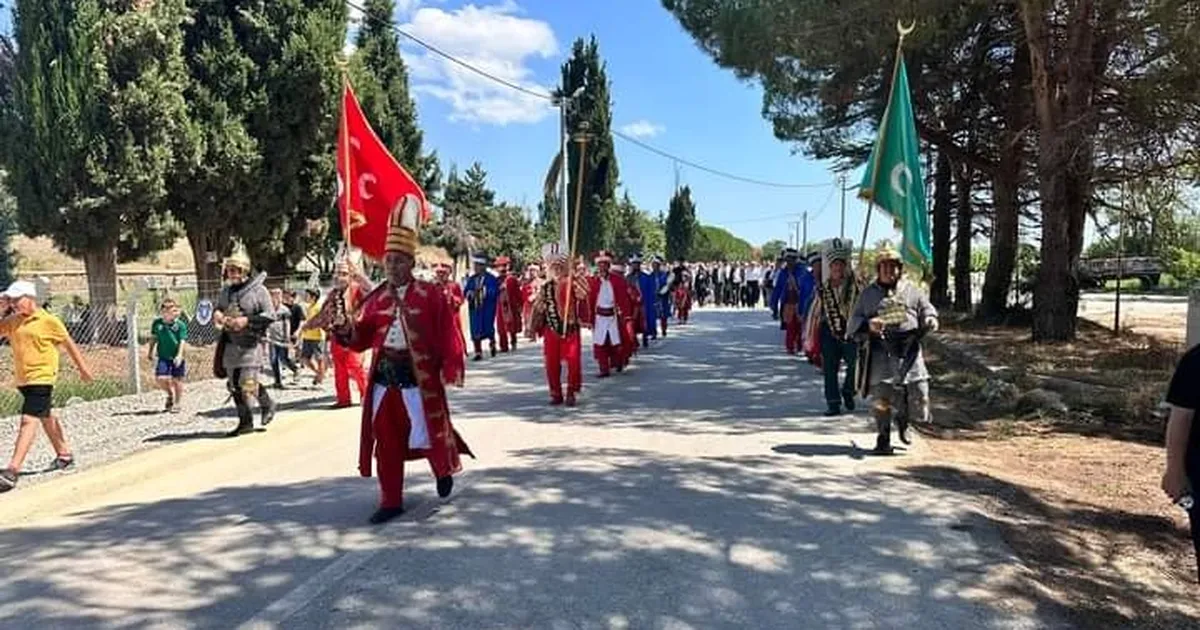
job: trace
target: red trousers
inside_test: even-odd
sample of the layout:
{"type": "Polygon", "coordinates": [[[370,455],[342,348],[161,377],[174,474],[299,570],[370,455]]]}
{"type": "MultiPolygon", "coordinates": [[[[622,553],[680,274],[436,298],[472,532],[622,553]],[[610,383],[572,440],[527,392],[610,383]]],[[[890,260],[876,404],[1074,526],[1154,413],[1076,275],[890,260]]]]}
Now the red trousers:
{"type": "Polygon", "coordinates": [[[785,322],[785,345],[788,354],[795,354],[801,346],[801,324],[798,317],[785,322]]]}
{"type": "Polygon", "coordinates": [[[499,347],[502,352],[508,352],[511,346],[514,351],[517,347],[518,333],[514,331],[508,331],[502,322],[501,324],[497,326],[497,333],[499,337],[499,347]]]}
{"type": "Polygon", "coordinates": [[[350,405],[352,401],[350,387],[350,380],[353,379],[359,392],[360,400],[365,401],[367,397],[367,376],[361,361],[360,353],[352,351],[335,341],[330,344],[334,373],[336,400],[338,405],[350,405]]]}
{"type": "Polygon", "coordinates": [[[563,399],[562,378],[562,362],[567,362],[568,393],[576,393],[582,390],[582,372],[580,335],[578,331],[562,336],[547,328],[544,335],[543,350],[547,382],[553,399],[558,400],[563,399]]]}
{"type": "Polygon", "coordinates": [[[602,345],[594,344],[594,355],[599,367],[599,373],[602,375],[608,375],[611,369],[615,367],[623,369],[625,365],[625,348],[621,343],[613,343],[610,339],[602,345]]]}
{"type": "MultiPolygon", "coordinates": [[[[377,464],[377,474],[381,492],[380,508],[397,508],[403,506],[404,469],[406,460],[427,459],[435,477],[444,477],[454,474],[461,465],[458,461],[457,453],[443,448],[435,448],[427,450],[411,450],[408,445],[411,422],[400,392],[393,388],[389,388],[374,415],[373,424],[375,439],[375,456],[377,464]]],[[[372,401],[368,399],[365,404],[370,405],[372,401]]]]}

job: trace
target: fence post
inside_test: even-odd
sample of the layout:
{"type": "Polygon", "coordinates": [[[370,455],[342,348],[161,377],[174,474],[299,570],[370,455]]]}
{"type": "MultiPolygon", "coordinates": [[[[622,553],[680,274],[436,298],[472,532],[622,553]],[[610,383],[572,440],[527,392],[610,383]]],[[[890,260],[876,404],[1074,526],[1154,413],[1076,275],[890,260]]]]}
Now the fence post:
{"type": "Polygon", "coordinates": [[[148,287],[148,283],[143,279],[139,279],[128,296],[126,315],[127,356],[133,394],[142,394],[142,384],[140,372],[140,349],[138,341],[138,326],[137,315],[139,299],[148,287]]]}

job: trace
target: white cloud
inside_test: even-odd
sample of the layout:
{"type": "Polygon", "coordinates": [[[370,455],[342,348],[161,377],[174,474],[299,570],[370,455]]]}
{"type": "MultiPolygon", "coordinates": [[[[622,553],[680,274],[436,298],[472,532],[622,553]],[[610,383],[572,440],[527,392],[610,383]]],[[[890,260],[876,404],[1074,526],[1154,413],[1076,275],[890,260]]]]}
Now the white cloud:
{"type": "MultiPolygon", "coordinates": [[[[537,84],[528,62],[537,58],[548,59],[558,54],[558,45],[552,29],[547,22],[519,16],[520,8],[511,0],[499,4],[480,7],[473,4],[451,11],[425,6],[419,8],[401,29],[446,53],[501,79],[539,93],[549,93],[552,88],[537,84]]],[[[536,123],[554,112],[550,103],[544,99],[522,93],[495,82],[402,38],[401,42],[415,93],[445,101],[453,109],[450,118],[455,121],[503,125],[514,123],[536,123]]]]}
{"type": "Polygon", "coordinates": [[[619,130],[625,134],[637,138],[650,138],[659,135],[665,131],[665,127],[651,122],[647,120],[643,119],[622,126],[619,130]]]}

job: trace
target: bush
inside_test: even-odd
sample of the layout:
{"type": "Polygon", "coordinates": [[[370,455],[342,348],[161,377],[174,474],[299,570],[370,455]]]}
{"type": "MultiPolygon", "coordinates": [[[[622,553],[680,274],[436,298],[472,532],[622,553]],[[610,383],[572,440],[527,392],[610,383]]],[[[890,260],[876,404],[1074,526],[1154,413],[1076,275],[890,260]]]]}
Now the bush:
{"type": "Polygon", "coordinates": [[[1200,281],[1200,252],[1195,252],[1179,247],[1170,247],[1163,258],[1167,273],[1182,285],[1188,286],[1200,281]]]}

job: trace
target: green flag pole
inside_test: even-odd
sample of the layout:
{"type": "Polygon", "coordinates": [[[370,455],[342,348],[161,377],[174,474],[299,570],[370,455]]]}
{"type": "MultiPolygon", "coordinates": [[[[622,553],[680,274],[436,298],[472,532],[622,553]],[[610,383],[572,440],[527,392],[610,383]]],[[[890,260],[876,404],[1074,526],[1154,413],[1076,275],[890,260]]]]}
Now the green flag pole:
{"type": "Polygon", "coordinates": [[[880,162],[885,144],[887,128],[892,101],[892,93],[895,89],[902,56],[902,50],[905,37],[915,29],[915,18],[907,27],[897,19],[898,40],[889,95],[880,127],[879,135],[874,152],[871,175],[871,185],[869,190],[868,205],[862,240],[860,244],[860,254],[858,263],[859,273],[865,277],[868,271],[864,269],[865,259],[865,251],[867,243],[870,221],[874,204],[880,162]]]}

